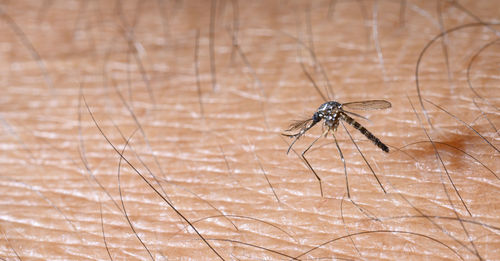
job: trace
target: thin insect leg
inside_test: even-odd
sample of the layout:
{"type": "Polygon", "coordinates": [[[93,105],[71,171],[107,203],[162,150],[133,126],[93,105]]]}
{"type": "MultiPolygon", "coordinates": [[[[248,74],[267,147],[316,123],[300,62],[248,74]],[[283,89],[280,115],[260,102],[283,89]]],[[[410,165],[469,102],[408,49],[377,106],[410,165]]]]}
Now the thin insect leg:
{"type": "Polygon", "coordinates": [[[384,151],[388,153],[389,152],[389,148],[376,137],[359,123],[345,113],[341,113],[342,117],[347,123],[351,125],[358,130],[370,140],[377,146],[384,151]]]}
{"type": "MultiPolygon", "coordinates": [[[[346,234],[350,234],[350,232],[348,227],[346,224],[344,215],[343,210],[343,204],[345,196],[345,193],[342,197],[340,204],[340,213],[344,229],[345,229],[346,233],[346,234]]],[[[361,252],[354,241],[355,240],[351,237],[349,237],[349,239],[351,242],[353,246],[356,250],[358,254],[362,259],[363,257],[363,255],[361,253],[361,252]]],[[[352,200],[351,198],[350,200],[352,200]]]]}
{"type": "Polygon", "coordinates": [[[295,143],[300,137],[301,136],[297,136],[290,145],[288,149],[286,154],[290,154],[289,153],[291,149],[295,143]]]}
{"type": "Polygon", "coordinates": [[[346,125],[342,123],[344,122],[341,122],[343,127],[351,140],[355,146],[357,150],[360,154],[364,161],[365,162],[372,173],[377,181],[379,185],[385,194],[387,194],[386,190],[385,189],[379,179],[375,172],[368,161],[367,160],[364,155],[359,148],[357,144],[352,137],[350,133],[345,126],[346,125]]]}
{"type": "Polygon", "coordinates": [[[306,164],[316,177],[319,183],[321,195],[321,197],[323,197],[323,193],[322,184],[321,178],[319,176],[312,167],[306,158],[305,155],[309,150],[323,135],[322,133],[321,135],[312,142],[301,154],[302,159],[304,160],[306,164]]]}
{"type": "Polygon", "coordinates": [[[304,128],[298,133],[293,135],[283,134],[284,136],[291,137],[296,137],[290,145],[287,151],[287,155],[289,153],[292,147],[299,138],[310,129],[315,125],[316,125],[318,121],[314,122],[314,120],[310,125],[304,128]]]}
{"type": "Polygon", "coordinates": [[[342,162],[344,167],[345,179],[346,183],[347,195],[349,199],[351,199],[350,195],[350,191],[349,186],[348,177],[346,165],[345,159],[339,145],[337,140],[336,137],[332,131],[332,135],[333,137],[338,151],[342,162]]]}

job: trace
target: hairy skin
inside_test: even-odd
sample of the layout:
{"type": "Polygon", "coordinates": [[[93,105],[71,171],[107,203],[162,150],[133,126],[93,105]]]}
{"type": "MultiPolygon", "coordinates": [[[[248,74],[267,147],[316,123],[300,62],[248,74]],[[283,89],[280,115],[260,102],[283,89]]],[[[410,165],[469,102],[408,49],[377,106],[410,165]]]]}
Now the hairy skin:
{"type": "Polygon", "coordinates": [[[499,260],[500,252],[499,105],[498,59],[500,26],[488,23],[497,19],[500,2],[492,1],[275,1],[9,1],[0,5],[0,83],[3,91],[0,100],[0,260],[180,260],[238,260],[335,258],[345,260],[499,260]],[[370,119],[355,118],[391,149],[389,154],[383,152],[352,127],[339,125],[334,137],[320,138],[305,155],[322,181],[323,197],[317,179],[299,156],[322,132],[320,123],[306,133],[286,156],[291,139],[280,135],[292,121],[309,118],[326,99],[341,103],[382,98],[393,103],[390,110],[352,111],[370,119]],[[346,175],[352,199],[346,197],[346,175]],[[345,159],[345,169],[336,145],[345,159]],[[376,174],[387,193],[380,188],[376,174]]]}

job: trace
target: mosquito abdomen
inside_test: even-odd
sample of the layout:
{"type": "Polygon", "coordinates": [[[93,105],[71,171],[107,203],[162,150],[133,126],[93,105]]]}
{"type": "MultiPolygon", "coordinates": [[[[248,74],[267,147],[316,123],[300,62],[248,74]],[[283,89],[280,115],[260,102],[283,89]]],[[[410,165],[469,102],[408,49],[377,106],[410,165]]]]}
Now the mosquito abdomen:
{"type": "Polygon", "coordinates": [[[376,137],[359,123],[355,120],[344,113],[343,112],[343,117],[346,122],[351,125],[358,130],[370,140],[377,146],[384,151],[388,153],[389,152],[389,148],[376,137]]]}

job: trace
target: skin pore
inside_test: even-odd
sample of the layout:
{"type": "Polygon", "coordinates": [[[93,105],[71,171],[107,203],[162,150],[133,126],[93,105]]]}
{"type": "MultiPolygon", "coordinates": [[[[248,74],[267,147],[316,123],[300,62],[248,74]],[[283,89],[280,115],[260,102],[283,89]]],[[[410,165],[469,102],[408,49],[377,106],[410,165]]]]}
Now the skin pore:
{"type": "Polygon", "coordinates": [[[343,260],[491,260],[500,259],[500,240],[499,105],[498,60],[500,25],[495,24],[500,6],[497,1],[410,1],[406,0],[259,1],[171,1],[7,1],[0,4],[0,82],[3,90],[0,102],[1,139],[0,144],[0,260],[190,260],[336,259],[343,260]],[[343,103],[367,100],[388,100],[393,107],[383,110],[351,110],[362,117],[350,115],[390,148],[386,154],[352,126],[341,121],[333,136],[322,137],[322,122],[306,132],[286,155],[292,139],[281,135],[293,121],[311,118],[321,104],[331,100],[343,103]],[[322,185],[300,155],[307,148],[307,161],[321,180],[322,185]]]}

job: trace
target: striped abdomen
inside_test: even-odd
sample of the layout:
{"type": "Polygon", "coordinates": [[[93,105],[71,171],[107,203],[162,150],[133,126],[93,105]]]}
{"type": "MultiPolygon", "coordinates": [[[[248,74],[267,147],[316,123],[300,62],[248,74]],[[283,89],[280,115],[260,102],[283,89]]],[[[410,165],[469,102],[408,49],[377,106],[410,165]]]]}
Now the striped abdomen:
{"type": "Polygon", "coordinates": [[[376,137],[369,131],[365,128],[362,125],[352,118],[344,113],[341,114],[343,114],[343,118],[347,123],[351,125],[358,130],[370,140],[377,146],[384,151],[388,153],[389,152],[389,148],[376,137]]]}

